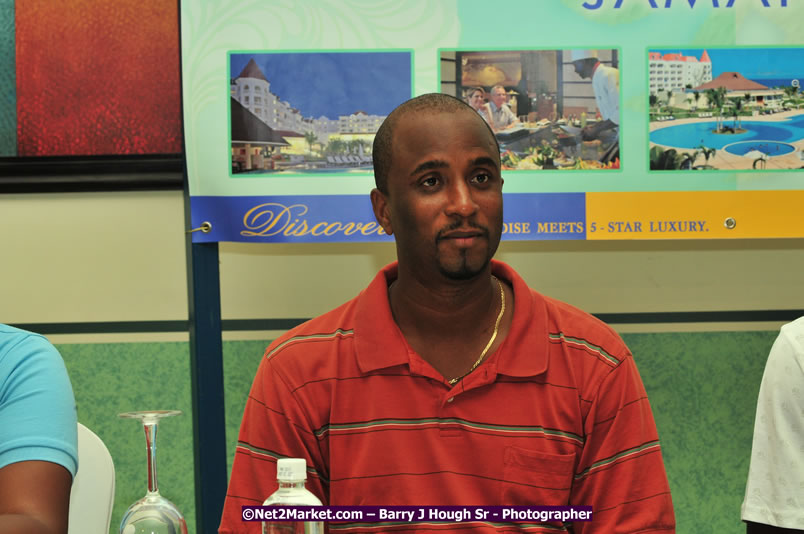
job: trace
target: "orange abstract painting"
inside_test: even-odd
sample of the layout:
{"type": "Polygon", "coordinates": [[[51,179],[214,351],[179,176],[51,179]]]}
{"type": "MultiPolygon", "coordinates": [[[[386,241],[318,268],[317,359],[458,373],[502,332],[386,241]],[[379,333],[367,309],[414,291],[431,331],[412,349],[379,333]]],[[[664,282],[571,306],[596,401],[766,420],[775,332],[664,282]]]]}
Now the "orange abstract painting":
{"type": "Polygon", "coordinates": [[[171,154],[182,152],[178,10],[178,3],[162,0],[74,0],[68,3],[54,2],[16,2],[17,142],[19,156],[171,154]]]}

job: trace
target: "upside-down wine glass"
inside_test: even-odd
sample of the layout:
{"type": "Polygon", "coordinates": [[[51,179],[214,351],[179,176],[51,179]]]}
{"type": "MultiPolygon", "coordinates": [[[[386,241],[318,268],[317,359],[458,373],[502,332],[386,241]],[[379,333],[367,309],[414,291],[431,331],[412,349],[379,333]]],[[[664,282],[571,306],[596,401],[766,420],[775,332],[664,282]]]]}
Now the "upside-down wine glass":
{"type": "Polygon", "coordinates": [[[160,495],[158,489],[156,462],[156,437],[159,418],[179,415],[183,412],[176,410],[158,410],[121,413],[118,417],[136,419],[140,420],[144,428],[146,440],[148,479],[147,493],[144,497],[131,505],[123,516],[119,530],[120,534],[187,534],[187,527],[184,517],[174,504],[160,495]]]}

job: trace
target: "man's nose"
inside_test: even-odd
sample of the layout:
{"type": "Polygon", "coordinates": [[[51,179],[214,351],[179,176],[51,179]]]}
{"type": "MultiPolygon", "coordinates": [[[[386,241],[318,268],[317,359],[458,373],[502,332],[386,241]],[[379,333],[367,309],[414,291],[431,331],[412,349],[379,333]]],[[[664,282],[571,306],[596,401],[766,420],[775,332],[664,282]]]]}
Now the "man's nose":
{"type": "Polygon", "coordinates": [[[465,180],[461,179],[453,181],[448,191],[448,201],[445,212],[449,215],[458,215],[462,217],[468,217],[472,215],[477,211],[478,207],[474,199],[472,188],[467,184],[465,180]]]}

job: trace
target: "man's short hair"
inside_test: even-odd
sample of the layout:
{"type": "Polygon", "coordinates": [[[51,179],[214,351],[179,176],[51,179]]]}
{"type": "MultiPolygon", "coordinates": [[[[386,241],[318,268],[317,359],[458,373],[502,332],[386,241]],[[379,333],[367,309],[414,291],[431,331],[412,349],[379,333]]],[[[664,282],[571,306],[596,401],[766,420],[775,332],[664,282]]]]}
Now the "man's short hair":
{"type": "Polygon", "coordinates": [[[490,94],[494,94],[495,89],[502,89],[504,93],[507,93],[504,86],[499,84],[497,84],[493,86],[490,91],[490,94]]]}
{"type": "Polygon", "coordinates": [[[384,121],[378,130],[373,141],[372,156],[376,188],[383,193],[388,194],[387,182],[392,162],[393,138],[397,123],[406,115],[421,112],[452,113],[469,112],[476,116],[487,128],[499,151],[499,145],[490,127],[474,109],[462,100],[450,95],[439,93],[429,93],[418,96],[403,103],[393,110],[384,121]]]}

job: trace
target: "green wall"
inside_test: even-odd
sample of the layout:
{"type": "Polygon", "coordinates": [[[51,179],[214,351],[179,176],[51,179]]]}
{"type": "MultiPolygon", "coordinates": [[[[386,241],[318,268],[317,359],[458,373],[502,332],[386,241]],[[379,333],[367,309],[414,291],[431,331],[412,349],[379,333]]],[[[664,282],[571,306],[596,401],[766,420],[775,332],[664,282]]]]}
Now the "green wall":
{"type": "Polygon", "coordinates": [[[757,395],[767,355],[778,332],[718,332],[714,333],[638,334],[622,335],[634,355],[650,399],[660,438],[674,504],[678,534],[744,533],[746,528],[740,520],[740,508],[743,498],[749,462],[757,395]]]}
{"type": "Polygon", "coordinates": [[[147,479],[145,439],[142,427],[137,421],[117,418],[118,413],[137,410],[180,409],[184,415],[161,420],[157,435],[157,468],[160,493],[177,505],[187,519],[189,532],[195,532],[194,480],[189,357],[189,343],[131,343],[105,344],[56,345],[65,361],[75,394],[79,422],[89,427],[104,441],[114,460],[116,475],[116,492],[110,532],[117,534],[121,518],[127,507],[146,494],[147,479]]]}
{"type": "MultiPolygon", "coordinates": [[[[775,332],[663,333],[622,335],[634,354],[650,398],[663,447],[664,458],[673,495],[679,534],[734,533],[745,532],[738,516],[747,474],[757,393],[767,354],[776,336],[775,332]]],[[[146,477],[144,434],[136,422],[117,418],[119,412],[150,409],[181,409],[185,415],[163,420],[158,433],[158,465],[160,492],[175,503],[185,515],[190,533],[195,532],[194,482],[189,360],[189,343],[63,344],[57,345],[66,362],[76,396],[79,420],[101,436],[114,458],[117,476],[115,505],[110,532],[116,533],[124,510],[145,493],[146,477]]],[[[241,413],[257,366],[268,341],[224,341],[228,466],[230,471],[241,413]]]]}

